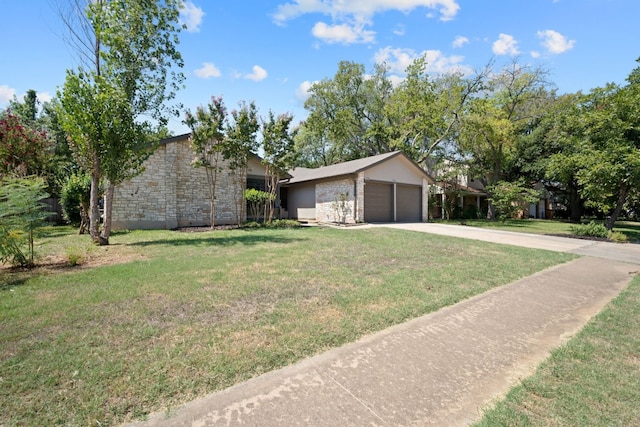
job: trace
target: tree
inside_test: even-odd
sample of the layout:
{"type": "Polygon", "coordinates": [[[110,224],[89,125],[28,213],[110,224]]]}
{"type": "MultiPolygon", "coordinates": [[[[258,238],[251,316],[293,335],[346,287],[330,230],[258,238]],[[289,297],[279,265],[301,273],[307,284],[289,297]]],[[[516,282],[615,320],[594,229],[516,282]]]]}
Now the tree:
{"type": "Polygon", "coordinates": [[[363,65],[347,61],[341,61],[333,79],[325,79],[313,85],[310,90],[310,95],[304,106],[309,112],[309,116],[304,125],[306,135],[313,138],[300,140],[299,143],[312,143],[312,151],[327,151],[332,163],[350,160],[391,151],[391,138],[389,132],[392,126],[384,109],[393,90],[391,82],[388,78],[386,67],[377,64],[372,75],[367,76],[363,65]]]}
{"type": "Polygon", "coordinates": [[[508,218],[513,218],[522,210],[528,211],[529,204],[538,202],[540,198],[540,193],[526,185],[523,179],[513,182],[499,181],[490,188],[491,200],[496,209],[498,217],[504,221],[508,218]]]}
{"type": "Polygon", "coordinates": [[[437,149],[456,139],[459,131],[460,119],[470,99],[482,89],[489,70],[489,66],[474,76],[466,78],[460,73],[447,74],[431,78],[427,72],[426,58],[422,57],[414,60],[406,69],[406,77],[394,90],[387,104],[386,110],[394,127],[391,132],[394,140],[392,148],[402,150],[419,164],[426,165],[437,149]]]}
{"type": "Polygon", "coordinates": [[[111,220],[111,205],[114,186],[135,174],[148,154],[149,137],[155,126],[161,127],[165,125],[170,114],[177,114],[177,109],[171,109],[164,104],[174,98],[184,79],[183,74],[174,70],[183,66],[182,58],[177,49],[179,26],[180,0],[167,0],[160,2],[149,0],[71,0],[71,13],[63,18],[71,35],[71,45],[76,47],[83,63],[77,70],[68,70],[65,84],[59,96],[62,108],[60,118],[64,129],[68,134],[75,155],[82,167],[91,177],[90,234],[93,240],[101,244],[108,244],[111,220]],[[99,191],[102,180],[107,180],[104,213],[104,226],[100,232],[99,191]],[[73,16],[81,16],[80,22],[74,21],[73,16]]]}
{"type": "Polygon", "coordinates": [[[218,173],[224,158],[225,129],[227,117],[227,111],[221,97],[212,97],[210,102],[206,107],[198,106],[194,114],[187,110],[184,122],[191,130],[191,146],[197,156],[192,164],[196,167],[202,167],[206,170],[210,202],[210,227],[215,229],[215,204],[216,188],[218,173]]]}
{"type": "Polygon", "coordinates": [[[603,88],[596,88],[586,95],[581,105],[581,120],[584,126],[576,141],[575,154],[569,157],[577,166],[576,178],[581,187],[581,192],[586,204],[607,215],[606,229],[612,230],[616,220],[620,215],[626,202],[637,194],[640,184],[640,109],[637,105],[640,101],[640,80],[636,79],[640,71],[640,67],[631,73],[628,79],[629,84],[621,88],[616,85],[610,84],[603,88]]]}
{"type": "MultiPolygon", "coordinates": [[[[257,112],[257,108],[253,102],[249,104],[241,102],[238,110],[231,111],[232,122],[226,126],[226,137],[223,143],[222,154],[227,161],[234,178],[234,185],[240,187],[241,200],[235,200],[236,211],[236,216],[239,226],[246,215],[246,202],[245,197],[246,193],[247,173],[247,168],[249,160],[254,155],[257,150],[257,134],[260,128],[257,112]]],[[[234,195],[239,194],[234,191],[234,195]]]]}
{"type": "MultiPolygon", "coordinates": [[[[518,138],[530,132],[533,124],[543,115],[550,100],[549,84],[546,80],[546,73],[541,69],[532,69],[520,65],[515,61],[499,73],[489,78],[484,96],[475,98],[470,101],[468,111],[465,115],[459,139],[460,147],[465,157],[472,158],[473,169],[485,187],[490,187],[503,179],[508,163],[512,160],[518,138]]],[[[495,219],[495,209],[490,201],[487,216],[488,219],[495,219]]]]}
{"type": "MultiPolygon", "coordinates": [[[[264,154],[263,162],[266,167],[266,174],[265,178],[267,191],[270,195],[271,202],[275,200],[280,179],[292,166],[295,131],[290,130],[290,124],[294,117],[289,114],[282,114],[276,117],[270,110],[267,121],[263,119],[262,130],[262,147],[264,154]]],[[[265,221],[271,223],[274,213],[274,204],[272,202],[267,204],[267,208],[265,214],[265,221]]]]}

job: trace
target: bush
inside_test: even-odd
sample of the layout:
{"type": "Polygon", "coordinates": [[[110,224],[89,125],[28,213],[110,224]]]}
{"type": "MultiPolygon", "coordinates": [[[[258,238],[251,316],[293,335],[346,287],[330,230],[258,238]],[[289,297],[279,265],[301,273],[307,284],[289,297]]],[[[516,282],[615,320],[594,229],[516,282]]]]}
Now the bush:
{"type": "Polygon", "coordinates": [[[244,195],[247,202],[249,206],[249,214],[253,219],[257,221],[261,217],[261,213],[263,213],[266,205],[274,200],[274,196],[270,193],[263,191],[251,188],[245,190],[244,195]]]}
{"type": "Polygon", "coordinates": [[[82,217],[88,213],[90,198],[90,193],[91,181],[89,176],[83,173],[75,173],[68,177],[62,188],[61,197],[61,202],[64,218],[72,224],[76,225],[84,223],[85,218],[82,217]]]}
{"type": "Polygon", "coordinates": [[[624,234],[621,232],[614,231],[610,231],[608,234],[608,238],[609,240],[621,243],[626,242],[628,241],[628,237],[624,234]]]}
{"type": "Polygon", "coordinates": [[[591,223],[572,226],[570,228],[571,234],[582,237],[588,237],[607,238],[609,233],[605,226],[594,221],[589,222],[591,223]]]}
{"type": "Polygon", "coordinates": [[[296,228],[301,227],[300,223],[296,220],[284,219],[279,219],[269,222],[263,222],[251,221],[244,224],[244,228],[296,228]]]}

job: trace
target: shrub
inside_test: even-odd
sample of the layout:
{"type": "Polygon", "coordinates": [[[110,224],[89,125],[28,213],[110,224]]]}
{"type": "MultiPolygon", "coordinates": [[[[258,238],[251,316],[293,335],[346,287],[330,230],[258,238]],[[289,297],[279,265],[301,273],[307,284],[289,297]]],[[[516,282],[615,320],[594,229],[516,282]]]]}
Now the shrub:
{"type": "Polygon", "coordinates": [[[624,234],[622,232],[614,231],[610,231],[608,234],[608,239],[612,241],[619,242],[619,243],[626,242],[628,241],[628,237],[624,234]]]}
{"type": "Polygon", "coordinates": [[[571,233],[574,235],[584,237],[608,238],[608,231],[604,225],[591,221],[591,223],[572,226],[570,228],[571,233]]]}
{"type": "Polygon", "coordinates": [[[89,209],[91,181],[89,176],[83,173],[75,173],[68,177],[62,188],[61,197],[61,202],[64,218],[71,223],[75,225],[81,224],[86,221],[89,209]]]}
{"type": "Polygon", "coordinates": [[[270,193],[263,191],[251,188],[245,190],[244,194],[246,201],[249,205],[249,214],[253,219],[257,221],[260,217],[262,212],[264,212],[266,205],[274,200],[274,196],[270,193]]]}

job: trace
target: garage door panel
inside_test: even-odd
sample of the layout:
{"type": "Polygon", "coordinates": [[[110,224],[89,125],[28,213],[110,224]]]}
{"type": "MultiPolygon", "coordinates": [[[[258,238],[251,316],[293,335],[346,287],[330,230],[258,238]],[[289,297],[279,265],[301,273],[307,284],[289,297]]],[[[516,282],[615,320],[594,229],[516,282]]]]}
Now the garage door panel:
{"type": "Polygon", "coordinates": [[[377,183],[367,183],[365,186],[365,206],[364,210],[365,222],[393,222],[393,186],[389,184],[377,183]]]}
{"type": "Polygon", "coordinates": [[[422,187],[418,186],[397,185],[396,190],[396,220],[399,222],[421,222],[422,204],[422,187]]]}

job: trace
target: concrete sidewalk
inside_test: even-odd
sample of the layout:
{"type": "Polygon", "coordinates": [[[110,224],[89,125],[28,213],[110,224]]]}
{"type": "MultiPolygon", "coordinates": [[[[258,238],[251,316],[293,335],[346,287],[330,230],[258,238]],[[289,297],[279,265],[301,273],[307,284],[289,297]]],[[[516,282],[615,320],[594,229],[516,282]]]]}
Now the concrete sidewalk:
{"type": "MultiPolygon", "coordinates": [[[[583,257],[568,263],[557,266],[427,315],[367,337],[359,341],[327,352],[299,363],[261,376],[190,403],[170,413],[155,414],[146,422],[130,424],[136,426],[361,426],[367,425],[388,426],[431,425],[444,426],[466,425],[481,417],[483,409],[532,372],[551,350],[567,340],[624,288],[640,266],[604,258],[583,257]]],[[[593,242],[548,242],[543,245],[560,245],[556,251],[579,251],[589,247],[593,242]]]]}

